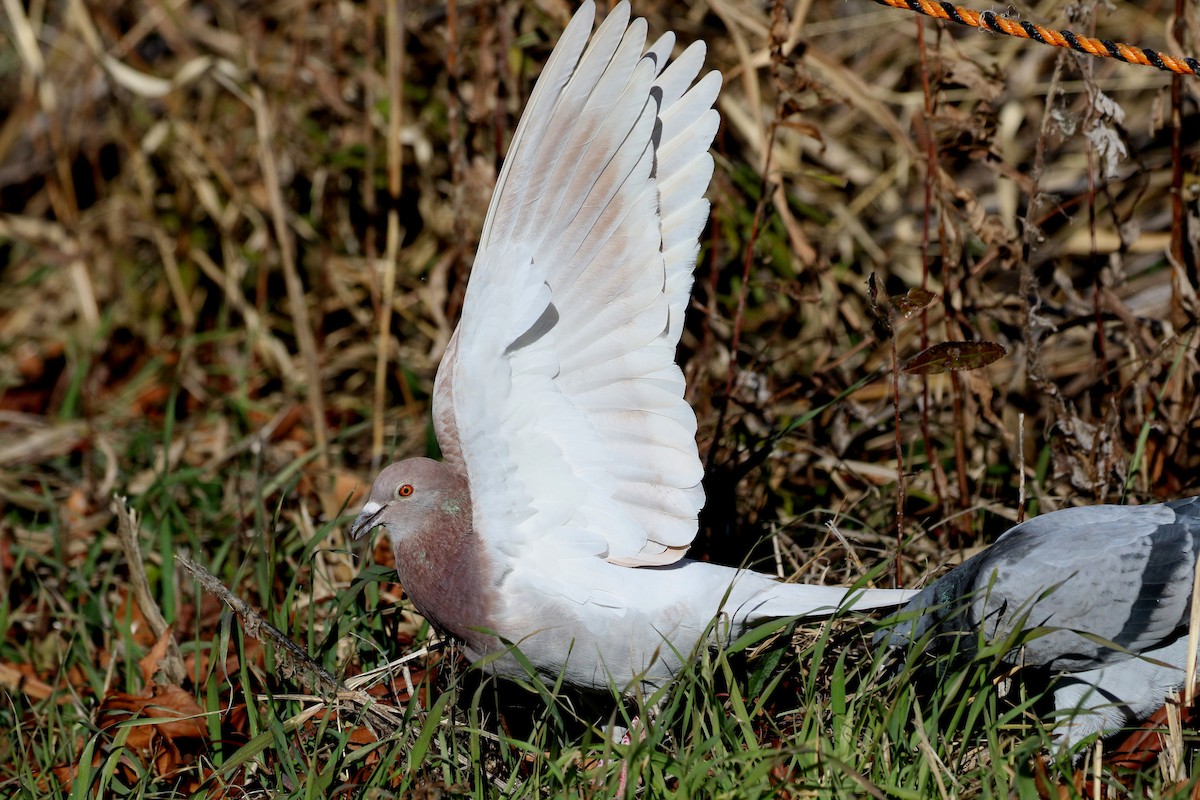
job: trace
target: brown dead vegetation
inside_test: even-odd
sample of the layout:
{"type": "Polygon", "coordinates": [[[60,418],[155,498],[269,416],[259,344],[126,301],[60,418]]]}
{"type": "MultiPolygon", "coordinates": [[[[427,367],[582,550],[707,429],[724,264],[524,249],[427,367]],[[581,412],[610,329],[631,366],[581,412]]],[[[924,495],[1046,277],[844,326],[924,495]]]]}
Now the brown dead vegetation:
{"type": "MultiPolygon", "coordinates": [[[[56,673],[70,638],[54,632],[56,581],[93,581],[97,568],[124,575],[109,496],[127,494],[142,511],[154,585],[170,596],[176,637],[207,641],[221,623],[175,567],[163,542],[193,548],[264,608],[279,602],[301,629],[337,630],[327,615],[359,570],[332,520],[354,503],[381,462],[433,450],[427,409],[436,363],[456,321],[487,199],[524,101],[573,7],[562,0],[429,4],[285,2],[19,2],[6,3],[0,42],[0,585],[12,606],[0,684],[34,702],[65,691],[105,730],[134,713],[160,720],[129,730],[127,744],[165,777],[206,750],[211,727],[154,670],[113,680],[120,642],[101,631],[76,631],[98,674],[56,673]],[[287,605],[297,584],[316,617],[287,605]],[[316,551],[289,545],[322,534],[316,551]],[[45,660],[24,660],[41,637],[45,660]]],[[[1076,503],[1157,500],[1197,491],[1200,463],[1196,288],[1200,283],[1200,81],[936,24],[862,0],[833,3],[703,0],[676,4],[634,2],[652,29],[709,42],[709,65],[725,74],[712,212],[680,355],[699,422],[708,496],[697,553],[737,564],[752,553],[807,581],[846,581],[902,555],[884,580],[912,586],[1025,515],[1076,503]],[[950,345],[971,371],[911,366],[930,347],[943,366],[950,345]]],[[[1042,23],[1194,55],[1200,50],[1196,5],[1174,20],[1172,3],[1106,5],[1088,0],[1019,8],[1042,23]]],[[[233,703],[217,727],[238,741],[249,735],[243,704],[233,703]]],[[[148,617],[127,595],[103,599],[128,621],[148,617]]],[[[405,614],[388,631],[410,642],[420,622],[405,614]]],[[[189,659],[190,682],[226,655],[189,659]]],[[[353,650],[323,639],[325,651],[354,664],[353,650]]]]}

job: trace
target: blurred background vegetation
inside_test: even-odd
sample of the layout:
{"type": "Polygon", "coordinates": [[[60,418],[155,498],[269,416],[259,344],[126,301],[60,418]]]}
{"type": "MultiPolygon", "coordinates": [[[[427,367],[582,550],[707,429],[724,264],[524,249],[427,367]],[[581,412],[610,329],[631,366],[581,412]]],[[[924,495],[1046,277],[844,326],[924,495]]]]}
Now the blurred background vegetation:
{"type": "MultiPolygon", "coordinates": [[[[422,627],[387,580],[385,547],[365,561],[345,543],[342,524],[381,463],[435,451],[428,406],[436,364],[455,324],[491,189],[523,104],[575,4],[559,0],[435,3],[196,0],[4,0],[0,29],[0,602],[5,634],[0,646],[0,780],[33,793],[106,792],[117,786],[195,791],[260,731],[275,731],[280,752],[296,733],[267,725],[261,692],[289,691],[273,663],[173,561],[187,550],[335,672],[352,675],[421,641],[422,627]],[[131,589],[130,549],[118,543],[114,493],[142,514],[139,543],[152,596],[179,644],[188,676],[178,696],[155,682],[164,639],[131,589]],[[182,731],[123,722],[148,705],[214,713],[182,731]]],[[[1200,460],[1195,330],[1200,240],[1200,81],[938,23],[865,1],[702,0],[633,4],[651,31],[709,43],[708,66],[724,73],[711,216],[679,356],[698,417],[708,500],[694,554],[820,583],[854,580],[876,567],[880,584],[913,586],[987,542],[1020,517],[1076,503],[1152,501],[1196,491],[1200,460]],[[902,369],[926,349],[960,341],[964,370],[902,369]]],[[[1195,4],[1044,1],[1013,6],[1022,19],[1179,54],[1200,54],[1200,15],[1195,4]]],[[[403,698],[445,660],[435,654],[387,688],[403,698]]]]}

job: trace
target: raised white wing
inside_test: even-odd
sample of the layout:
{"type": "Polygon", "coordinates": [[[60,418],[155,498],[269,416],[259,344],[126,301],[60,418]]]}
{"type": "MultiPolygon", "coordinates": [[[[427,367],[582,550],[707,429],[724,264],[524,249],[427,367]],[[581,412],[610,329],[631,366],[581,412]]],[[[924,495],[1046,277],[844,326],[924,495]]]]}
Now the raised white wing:
{"type": "Polygon", "coordinates": [[[623,565],[659,565],[678,561],[694,537],[703,497],[694,412],[683,400],[684,378],[674,359],[708,205],[703,196],[714,167],[708,150],[720,120],[713,106],[721,80],[715,71],[693,85],[704,58],[703,43],[695,43],[667,67],[675,37],[669,33],[647,48],[645,20],[629,21],[629,4],[621,2],[608,16],[585,49],[595,13],[591,1],[578,10],[544,68],[517,130],[494,192],[467,290],[461,320],[439,370],[434,397],[434,423],[446,458],[466,471],[473,499],[475,529],[506,563],[536,562],[551,571],[554,560],[599,557],[623,565]]]}

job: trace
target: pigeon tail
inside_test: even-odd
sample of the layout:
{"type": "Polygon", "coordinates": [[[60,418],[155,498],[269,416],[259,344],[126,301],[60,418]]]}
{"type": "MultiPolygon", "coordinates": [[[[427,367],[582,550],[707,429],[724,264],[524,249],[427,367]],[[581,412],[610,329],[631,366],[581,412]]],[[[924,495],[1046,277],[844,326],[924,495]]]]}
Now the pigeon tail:
{"type": "Polygon", "coordinates": [[[914,596],[915,592],[907,590],[851,588],[778,582],[754,573],[765,580],[753,588],[753,594],[734,605],[739,586],[735,586],[734,595],[727,606],[734,609],[735,617],[742,616],[751,624],[765,619],[794,616],[811,617],[828,617],[839,611],[852,610],[860,611],[900,605],[914,596]]]}

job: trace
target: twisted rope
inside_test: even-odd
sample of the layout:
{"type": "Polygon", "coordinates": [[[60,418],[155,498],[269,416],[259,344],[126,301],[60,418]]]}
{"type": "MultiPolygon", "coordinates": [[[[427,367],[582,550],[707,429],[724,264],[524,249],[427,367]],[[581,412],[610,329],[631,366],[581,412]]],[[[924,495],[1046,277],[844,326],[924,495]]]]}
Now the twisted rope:
{"type": "Polygon", "coordinates": [[[1189,57],[1178,57],[1160,53],[1148,48],[1141,48],[1127,44],[1091,38],[1066,30],[1060,31],[1032,23],[1001,16],[991,11],[978,12],[947,2],[934,2],[930,0],[875,0],[880,4],[899,9],[908,9],[936,19],[947,20],[965,25],[1058,47],[1067,48],[1097,57],[1109,57],[1123,62],[1154,67],[1166,71],[1195,76],[1200,75],[1200,60],[1189,57]]]}

